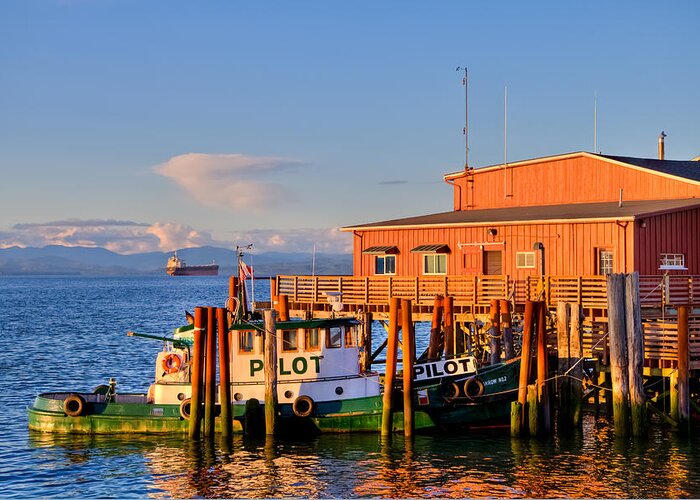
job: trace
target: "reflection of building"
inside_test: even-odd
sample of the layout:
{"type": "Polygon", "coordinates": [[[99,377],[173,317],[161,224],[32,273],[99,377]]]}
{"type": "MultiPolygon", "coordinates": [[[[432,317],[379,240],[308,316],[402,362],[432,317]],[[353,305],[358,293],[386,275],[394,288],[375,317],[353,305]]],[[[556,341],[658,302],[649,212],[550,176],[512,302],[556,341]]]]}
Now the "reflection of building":
{"type": "Polygon", "coordinates": [[[694,236],[700,233],[700,162],[644,159],[579,152],[445,174],[444,180],[453,186],[454,209],[449,212],[343,227],[354,234],[354,272],[356,276],[379,275],[411,276],[476,274],[507,275],[517,281],[540,275],[586,275],[638,271],[642,274],[700,274],[700,244],[694,236]]]}

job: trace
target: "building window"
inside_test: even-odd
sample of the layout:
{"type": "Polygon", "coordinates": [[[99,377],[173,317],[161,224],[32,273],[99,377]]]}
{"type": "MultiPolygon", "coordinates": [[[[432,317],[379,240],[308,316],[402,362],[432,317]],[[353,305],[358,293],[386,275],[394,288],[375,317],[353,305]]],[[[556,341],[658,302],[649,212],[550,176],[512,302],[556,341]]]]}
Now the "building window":
{"type": "Polygon", "coordinates": [[[254,349],[254,339],[255,335],[254,331],[238,331],[239,353],[252,353],[254,349]]]}
{"type": "Polygon", "coordinates": [[[536,266],[535,256],[535,252],[516,252],[516,268],[535,268],[536,266]]]}
{"type": "Polygon", "coordinates": [[[613,257],[613,253],[611,250],[603,249],[598,249],[598,255],[597,262],[598,274],[605,275],[613,273],[613,266],[614,262],[613,257]]]}
{"type": "Polygon", "coordinates": [[[340,348],[342,345],[342,329],[339,327],[332,327],[326,330],[326,348],[340,348]]]}
{"type": "Polygon", "coordinates": [[[395,274],[396,270],[396,257],[393,255],[377,255],[375,258],[375,275],[391,275],[395,274]]]}
{"type": "Polygon", "coordinates": [[[319,329],[306,329],[305,332],[305,350],[310,351],[315,351],[320,350],[320,344],[319,329]]]}
{"type": "Polygon", "coordinates": [[[423,274],[428,275],[443,275],[447,273],[447,264],[446,260],[447,256],[444,254],[423,254],[423,274]]]}
{"type": "Polygon", "coordinates": [[[291,330],[283,330],[282,335],[282,350],[287,352],[292,351],[297,351],[298,346],[297,341],[297,329],[291,330]]]}
{"type": "Polygon", "coordinates": [[[345,347],[357,347],[357,328],[346,327],[345,332],[345,344],[344,342],[345,347]]]}
{"type": "Polygon", "coordinates": [[[666,253],[660,256],[660,270],[688,270],[685,266],[685,254],[678,254],[666,253]]]}

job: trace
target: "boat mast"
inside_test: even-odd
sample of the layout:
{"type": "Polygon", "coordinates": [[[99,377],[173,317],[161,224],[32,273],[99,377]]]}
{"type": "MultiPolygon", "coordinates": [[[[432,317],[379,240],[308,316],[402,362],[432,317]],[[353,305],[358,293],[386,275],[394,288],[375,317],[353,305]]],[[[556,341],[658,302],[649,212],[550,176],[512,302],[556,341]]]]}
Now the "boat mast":
{"type": "Polygon", "coordinates": [[[462,83],[465,88],[465,125],[463,129],[463,133],[465,137],[465,170],[469,169],[468,168],[469,143],[468,140],[468,75],[467,68],[458,66],[455,71],[464,71],[464,77],[462,83]]]}

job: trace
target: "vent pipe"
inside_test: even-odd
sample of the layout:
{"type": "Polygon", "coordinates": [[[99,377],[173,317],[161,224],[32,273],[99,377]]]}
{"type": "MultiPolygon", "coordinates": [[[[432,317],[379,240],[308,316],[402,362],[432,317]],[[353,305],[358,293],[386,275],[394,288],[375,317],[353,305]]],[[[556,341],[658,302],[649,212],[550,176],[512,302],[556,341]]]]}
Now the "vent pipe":
{"type": "Polygon", "coordinates": [[[664,131],[662,131],[659,136],[658,139],[658,159],[660,160],[664,160],[665,158],[664,143],[664,139],[666,135],[664,131]]]}

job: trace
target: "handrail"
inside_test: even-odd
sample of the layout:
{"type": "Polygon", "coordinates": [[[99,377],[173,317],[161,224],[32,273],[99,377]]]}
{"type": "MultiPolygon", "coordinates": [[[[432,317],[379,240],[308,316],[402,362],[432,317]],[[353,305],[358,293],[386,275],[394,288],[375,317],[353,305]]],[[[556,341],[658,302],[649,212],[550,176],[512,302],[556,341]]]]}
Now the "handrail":
{"type": "MultiPolygon", "coordinates": [[[[325,302],[327,292],[341,293],[342,301],[347,304],[386,304],[391,297],[411,299],[418,305],[431,305],[436,295],[449,295],[453,297],[455,305],[488,305],[491,299],[502,299],[508,297],[510,289],[515,291],[513,298],[515,302],[521,304],[528,300],[544,299],[551,308],[561,301],[580,303],[585,308],[607,309],[607,294],[606,277],[602,275],[576,276],[530,276],[524,279],[515,279],[511,276],[474,275],[398,276],[302,276],[280,275],[276,278],[278,294],[287,294],[294,302],[305,303],[325,302]]],[[[700,297],[700,276],[682,275],[639,276],[641,307],[665,307],[683,304],[694,304],[696,299],[700,297]]]]}

